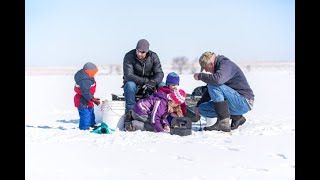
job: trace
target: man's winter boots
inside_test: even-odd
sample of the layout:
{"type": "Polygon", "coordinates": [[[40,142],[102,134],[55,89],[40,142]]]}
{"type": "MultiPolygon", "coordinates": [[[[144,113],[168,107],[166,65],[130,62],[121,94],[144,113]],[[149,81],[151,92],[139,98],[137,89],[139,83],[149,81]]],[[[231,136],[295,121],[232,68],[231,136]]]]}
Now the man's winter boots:
{"type": "Polygon", "coordinates": [[[244,124],[246,121],[245,117],[241,115],[231,115],[232,122],[231,125],[231,130],[237,129],[240,125],[244,124]]]}
{"type": "Polygon", "coordinates": [[[231,131],[230,120],[230,116],[228,104],[228,101],[224,100],[226,101],[219,102],[215,102],[214,104],[214,108],[217,115],[217,120],[215,124],[211,126],[203,128],[207,131],[215,130],[220,131],[229,132],[231,131]]]}
{"type": "Polygon", "coordinates": [[[124,123],[125,129],[125,131],[135,131],[136,130],[134,126],[133,127],[132,122],[126,122],[124,123]]]}
{"type": "Polygon", "coordinates": [[[130,123],[133,119],[132,116],[131,111],[128,111],[125,115],[125,121],[129,121],[130,123]]]}
{"type": "Polygon", "coordinates": [[[134,131],[136,130],[134,126],[132,125],[132,121],[133,119],[131,113],[131,111],[130,111],[125,114],[125,118],[124,125],[125,131],[134,131]]]}

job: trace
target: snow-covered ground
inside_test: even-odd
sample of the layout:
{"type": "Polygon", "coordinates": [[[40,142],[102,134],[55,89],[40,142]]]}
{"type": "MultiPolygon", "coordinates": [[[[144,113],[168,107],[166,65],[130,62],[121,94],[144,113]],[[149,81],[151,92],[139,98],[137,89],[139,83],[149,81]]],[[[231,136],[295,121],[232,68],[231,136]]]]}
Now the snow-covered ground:
{"type": "MultiPolygon", "coordinates": [[[[255,100],[254,109],[246,114],[246,123],[230,133],[211,131],[197,131],[198,123],[194,124],[192,135],[183,137],[163,133],[118,131],[111,134],[95,134],[78,129],[79,118],[77,109],[73,106],[74,84],[73,75],[69,74],[63,75],[36,75],[28,70],[25,77],[25,159],[25,174],[27,180],[95,179],[99,178],[111,180],[116,179],[147,180],[151,179],[156,180],[168,179],[177,180],[210,180],[214,179],[235,180],[274,180],[295,179],[295,78],[294,63],[284,64],[279,63],[272,66],[254,66],[243,69],[255,94],[255,100]]],[[[109,97],[111,93],[122,94],[122,75],[107,75],[98,73],[96,77],[97,83],[96,96],[103,99],[109,97]]],[[[205,83],[199,81],[195,81],[192,74],[181,74],[180,87],[191,93],[194,88],[205,83]]],[[[96,106],[95,110],[98,123],[102,120],[101,108],[96,106]]]]}

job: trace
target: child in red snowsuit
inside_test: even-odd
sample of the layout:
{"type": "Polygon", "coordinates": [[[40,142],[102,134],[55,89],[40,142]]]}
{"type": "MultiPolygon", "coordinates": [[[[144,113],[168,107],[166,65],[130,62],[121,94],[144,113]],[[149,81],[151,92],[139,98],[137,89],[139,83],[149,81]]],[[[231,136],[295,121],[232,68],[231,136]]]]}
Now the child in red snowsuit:
{"type": "Polygon", "coordinates": [[[89,130],[90,127],[94,127],[95,123],[94,104],[99,105],[100,103],[100,99],[96,98],[94,98],[94,94],[96,90],[96,82],[94,77],[98,70],[97,66],[91,62],[87,62],[83,67],[83,69],[78,70],[76,74],[74,76],[75,83],[74,90],[76,94],[74,97],[74,104],[78,109],[79,114],[80,118],[79,123],[79,129],[82,130],[89,130]]]}

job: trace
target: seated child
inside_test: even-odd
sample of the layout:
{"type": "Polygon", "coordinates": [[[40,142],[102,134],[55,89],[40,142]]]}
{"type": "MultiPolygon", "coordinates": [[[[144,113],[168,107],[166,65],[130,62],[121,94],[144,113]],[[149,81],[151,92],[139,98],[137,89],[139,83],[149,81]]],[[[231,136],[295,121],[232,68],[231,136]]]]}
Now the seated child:
{"type": "MultiPolygon", "coordinates": [[[[174,90],[174,89],[178,89],[179,83],[180,78],[179,77],[177,73],[173,72],[172,72],[167,75],[166,80],[165,86],[162,86],[158,88],[158,92],[164,92],[167,94],[168,94],[174,90]]],[[[182,117],[186,116],[187,110],[187,108],[185,102],[180,105],[174,108],[173,109],[172,113],[171,113],[167,116],[167,120],[169,124],[171,124],[171,120],[175,117],[182,117]]]]}
{"type": "Polygon", "coordinates": [[[173,112],[174,108],[184,103],[186,95],[185,91],[181,89],[176,89],[168,94],[161,92],[157,92],[147,98],[141,99],[138,101],[130,112],[131,114],[131,122],[127,121],[125,125],[126,131],[144,130],[158,132],[164,132],[162,131],[170,132],[170,126],[167,120],[167,115],[173,112]]]}

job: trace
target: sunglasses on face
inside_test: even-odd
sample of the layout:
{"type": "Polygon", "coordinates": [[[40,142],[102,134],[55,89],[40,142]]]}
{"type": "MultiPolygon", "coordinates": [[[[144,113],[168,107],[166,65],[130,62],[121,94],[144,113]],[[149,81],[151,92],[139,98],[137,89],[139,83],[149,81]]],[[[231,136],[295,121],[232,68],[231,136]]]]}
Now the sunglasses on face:
{"type": "Polygon", "coordinates": [[[146,51],[141,51],[137,49],[136,51],[142,54],[146,53],[146,51]]]}

